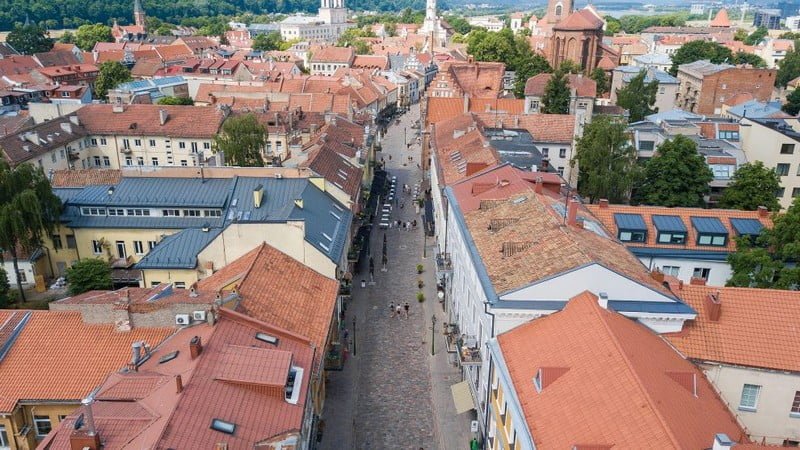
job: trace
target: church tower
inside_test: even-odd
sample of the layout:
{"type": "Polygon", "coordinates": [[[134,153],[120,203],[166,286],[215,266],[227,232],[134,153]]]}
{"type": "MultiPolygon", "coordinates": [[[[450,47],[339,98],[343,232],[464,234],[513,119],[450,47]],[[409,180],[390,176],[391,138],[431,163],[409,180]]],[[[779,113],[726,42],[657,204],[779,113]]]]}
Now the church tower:
{"type": "Polygon", "coordinates": [[[558,23],[574,11],[574,0],[548,0],[548,6],[546,16],[547,22],[553,24],[558,23]]]}
{"type": "Polygon", "coordinates": [[[141,0],[134,0],[134,8],[133,12],[134,20],[135,25],[141,26],[144,31],[145,28],[145,20],[146,16],[141,4],[141,0]]]}
{"type": "Polygon", "coordinates": [[[322,21],[327,24],[343,24],[347,22],[347,10],[345,6],[344,0],[321,0],[319,12],[319,16],[322,21]]]}

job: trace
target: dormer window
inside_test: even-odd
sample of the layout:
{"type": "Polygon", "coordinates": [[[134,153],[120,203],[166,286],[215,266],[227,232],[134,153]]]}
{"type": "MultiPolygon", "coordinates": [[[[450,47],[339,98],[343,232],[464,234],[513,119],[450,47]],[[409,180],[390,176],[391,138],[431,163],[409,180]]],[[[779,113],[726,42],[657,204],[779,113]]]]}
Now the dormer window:
{"type": "Polygon", "coordinates": [[[684,245],[686,243],[687,229],[679,216],[663,215],[653,215],[652,220],[657,232],[657,242],[660,244],[684,245]]]}
{"type": "Polygon", "coordinates": [[[292,366],[287,377],[287,382],[285,386],[285,398],[288,403],[293,404],[297,404],[299,400],[301,389],[304,369],[296,366],[292,366]]]}
{"type": "Polygon", "coordinates": [[[743,218],[731,218],[730,223],[738,236],[745,236],[751,239],[754,239],[760,235],[764,226],[758,219],[743,218]]]}
{"type": "Polygon", "coordinates": [[[723,247],[727,245],[728,235],[728,231],[717,217],[692,217],[691,222],[697,233],[697,245],[723,247]]]}
{"type": "Polygon", "coordinates": [[[637,214],[631,214],[615,213],[614,216],[618,231],[618,239],[623,242],[629,242],[642,243],[647,241],[647,227],[641,215],[637,214]]]}

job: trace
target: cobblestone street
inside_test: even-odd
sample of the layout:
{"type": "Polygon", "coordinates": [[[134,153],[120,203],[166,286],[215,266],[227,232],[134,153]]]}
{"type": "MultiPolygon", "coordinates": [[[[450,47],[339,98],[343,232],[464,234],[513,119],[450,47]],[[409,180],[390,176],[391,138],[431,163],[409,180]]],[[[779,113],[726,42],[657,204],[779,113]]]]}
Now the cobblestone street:
{"type": "Polygon", "coordinates": [[[375,261],[375,283],[361,289],[360,280],[369,280],[368,264],[362,261],[361,270],[354,275],[353,296],[345,318],[351,341],[356,338],[343,371],[330,373],[323,419],[325,423],[321,448],[334,450],[347,449],[467,449],[470,437],[468,416],[455,416],[448,385],[460,381],[458,369],[448,366],[441,333],[442,316],[438,315],[434,343],[438,356],[431,358],[431,315],[442,311],[436,298],[435,263],[432,247],[427,248],[427,257],[423,258],[424,235],[421,215],[417,214],[412,204],[413,195],[403,195],[403,184],[408,184],[413,192],[423,173],[417,168],[421,148],[416,142],[416,130],[410,124],[420,116],[416,105],[412,111],[403,116],[400,124],[392,125],[383,140],[383,150],[377,158],[384,158],[390,176],[397,176],[397,204],[392,213],[392,220],[417,221],[417,229],[411,231],[395,228],[381,231],[376,223],[371,236],[371,253],[375,261]],[[391,302],[411,305],[409,318],[393,316],[389,307],[391,302]],[[387,272],[381,270],[381,252],[384,234],[387,240],[388,254],[387,272]],[[419,278],[424,282],[425,302],[419,303],[416,298],[419,278]],[[417,263],[424,266],[423,275],[417,275],[417,263]],[[408,151],[404,141],[415,142],[408,151]],[[432,366],[438,378],[432,380],[432,366]]]}

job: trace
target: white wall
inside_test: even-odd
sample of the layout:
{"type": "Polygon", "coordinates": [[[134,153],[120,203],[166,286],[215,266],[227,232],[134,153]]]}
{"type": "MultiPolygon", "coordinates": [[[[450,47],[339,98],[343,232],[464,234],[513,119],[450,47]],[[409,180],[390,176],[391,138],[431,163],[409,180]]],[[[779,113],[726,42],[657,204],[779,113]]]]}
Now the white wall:
{"type": "Polygon", "coordinates": [[[800,390],[800,374],[712,364],[704,364],[702,367],[706,375],[716,388],[733,413],[746,428],[751,438],[760,443],[764,438],[768,444],[780,444],[786,439],[800,442],[800,415],[791,415],[790,411],[796,392],[800,390]],[[751,384],[761,386],[755,412],[739,410],[739,405],[744,384],[751,384]]]}
{"type": "MultiPolygon", "coordinates": [[[[30,262],[25,260],[18,260],[18,266],[20,271],[24,272],[25,276],[25,279],[22,284],[24,286],[31,286],[35,284],[35,272],[30,262]]],[[[17,281],[17,275],[14,270],[13,263],[10,259],[3,262],[3,267],[6,273],[11,289],[16,291],[17,281]]]]}
{"type": "Polygon", "coordinates": [[[661,258],[639,257],[640,261],[647,266],[649,270],[662,269],[666,266],[679,267],[678,274],[674,276],[686,283],[690,282],[695,268],[710,268],[709,277],[706,284],[710,286],[725,286],[726,282],[732,276],[732,271],[729,264],[724,261],[719,261],[672,258],[661,258]]]}

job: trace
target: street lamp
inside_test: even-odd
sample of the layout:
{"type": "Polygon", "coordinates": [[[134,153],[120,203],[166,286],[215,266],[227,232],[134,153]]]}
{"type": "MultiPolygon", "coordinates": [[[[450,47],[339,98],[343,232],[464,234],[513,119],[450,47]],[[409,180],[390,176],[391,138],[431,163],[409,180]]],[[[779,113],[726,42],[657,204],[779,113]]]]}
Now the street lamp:
{"type": "Polygon", "coordinates": [[[435,353],[435,349],[434,345],[435,339],[435,330],[436,318],[434,313],[431,317],[431,324],[432,322],[431,328],[432,332],[431,337],[431,355],[433,356],[435,353]]]}
{"type": "Polygon", "coordinates": [[[353,328],[353,338],[352,342],[353,346],[353,356],[356,356],[356,316],[354,315],[352,320],[353,328]]]}

